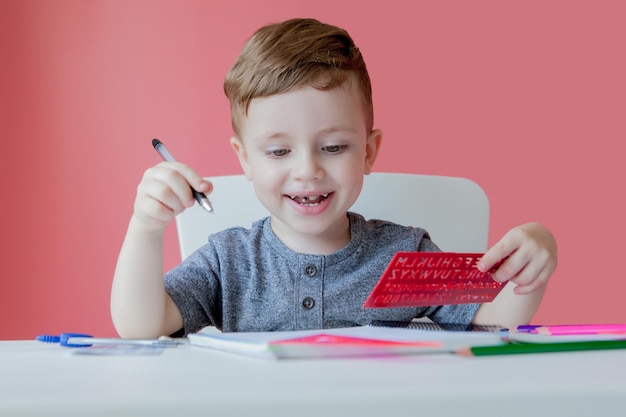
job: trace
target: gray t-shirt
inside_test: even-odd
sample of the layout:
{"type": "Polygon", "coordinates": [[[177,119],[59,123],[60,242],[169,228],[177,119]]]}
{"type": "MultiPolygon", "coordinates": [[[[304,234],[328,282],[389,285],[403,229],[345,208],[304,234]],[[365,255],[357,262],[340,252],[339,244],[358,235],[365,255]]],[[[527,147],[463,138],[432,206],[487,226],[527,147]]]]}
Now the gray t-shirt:
{"type": "Polygon", "coordinates": [[[440,251],[430,239],[426,231],[420,228],[402,226],[382,220],[365,220],[360,214],[348,213],[352,240],[342,249],[329,255],[312,255],[294,252],[283,244],[272,231],[269,217],[255,222],[250,229],[232,228],[209,236],[207,244],[200,248],[179,265],[165,275],[165,288],[181,312],[185,334],[195,332],[208,325],[213,325],[224,331],[274,331],[316,329],[365,325],[375,320],[406,321],[425,316],[438,323],[470,323],[479,305],[475,304],[424,307],[365,309],[362,305],[397,251],[440,251]]]}

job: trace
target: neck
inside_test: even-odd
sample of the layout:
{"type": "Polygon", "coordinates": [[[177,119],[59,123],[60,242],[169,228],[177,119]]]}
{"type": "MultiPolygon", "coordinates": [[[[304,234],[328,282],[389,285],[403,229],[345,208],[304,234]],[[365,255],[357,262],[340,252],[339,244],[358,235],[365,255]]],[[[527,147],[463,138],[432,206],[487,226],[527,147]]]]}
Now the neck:
{"type": "Polygon", "coordinates": [[[350,242],[351,236],[349,221],[347,215],[336,224],[321,233],[316,234],[292,232],[288,233],[282,233],[279,226],[277,228],[273,217],[271,221],[272,229],[281,242],[295,252],[316,255],[328,255],[337,251],[343,248],[350,242]]]}

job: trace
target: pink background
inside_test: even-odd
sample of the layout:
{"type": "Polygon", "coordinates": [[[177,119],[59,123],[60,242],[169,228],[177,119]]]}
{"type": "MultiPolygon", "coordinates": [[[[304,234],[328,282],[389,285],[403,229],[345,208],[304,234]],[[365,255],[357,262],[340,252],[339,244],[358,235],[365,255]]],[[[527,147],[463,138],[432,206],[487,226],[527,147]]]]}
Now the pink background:
{"type": "MultiPolygon", "coordinates": [[[[621,1],[380,1],[140,1],[0,0],[0,127],[2,134],[1,274],[0,303],[0,339],[31,338],[40,333],[79,331],[105,336],[116,335],[109,316],[109,292],[117,255],[132,208],[135,190],[144,170],[160,160],[149,144],[154,136],[164,140],[176,156],[207,176],[241,173],[227,140],[231,134],[228,103],[221,90],[224,75],[247,38],[261,25],[293,17],[314,17],[348,29],[364,53],[373,80],[376,126],[385,132],[383,151],[374,170],[464,176],[482,184],[492,204],[490,243],[494,243],[512,226],[533,220],[545,223],[558,238],[560,263],[534,322],[559,323],[626,322],[625,277],[623,271],[626,200],[623,195],[626,166],[619,142],[626,140],[626,46],[625,3],[621,1]]],[[[168,268],[180,261],[173,223],[167,233],[166,264],[168,268]]]]}

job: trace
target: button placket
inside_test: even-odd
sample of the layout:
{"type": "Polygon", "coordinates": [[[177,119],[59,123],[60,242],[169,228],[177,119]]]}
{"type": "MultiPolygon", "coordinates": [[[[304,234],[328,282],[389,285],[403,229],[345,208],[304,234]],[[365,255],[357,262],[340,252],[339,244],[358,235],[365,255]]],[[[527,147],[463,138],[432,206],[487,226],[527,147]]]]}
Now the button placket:
{"type": "Polygon", "coordinates": [[[304,255],[300,260],[297,287],[296,300],[295,298],[297,312],[296,319],[296,327],[299,329],[322,327],[323,323],[322,311],[323,307],[323,264],[324,260],[321,257],[304,255]]]}
{"type": "MultiPolygon", "coordinates": [[[[317,268],[315,265],[311,264],[307,264],[304,268],[304,272],[306,276],[310,278],[315,276],[317,273],[317,268]]],[[[312,309],[315,305],[315,299],[311,297],[307,296],[308,297],[303,298],[302,303],[303,308],[307,310],[308,310],[312,309]]]]}

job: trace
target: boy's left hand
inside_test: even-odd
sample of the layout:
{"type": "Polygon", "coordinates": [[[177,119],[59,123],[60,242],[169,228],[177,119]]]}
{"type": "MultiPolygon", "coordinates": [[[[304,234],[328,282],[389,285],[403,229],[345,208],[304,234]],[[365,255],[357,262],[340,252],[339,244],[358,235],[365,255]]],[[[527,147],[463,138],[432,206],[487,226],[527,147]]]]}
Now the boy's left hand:
{"type": "Polygon", "coordinates": [[[513,291],[517,294],[528,294],[544,286],[555,269],[557,264],[557,244],[551,232],[541,224],[532,222],[514,228],[507,232],[504,237],[487,251],[478,264],[478,269],[484,272],[489,270],[502,259],[503,261],[493,276],[496,281],[501,282],[511,281],[517,285],[513,291]]]}

